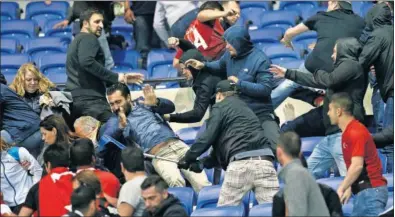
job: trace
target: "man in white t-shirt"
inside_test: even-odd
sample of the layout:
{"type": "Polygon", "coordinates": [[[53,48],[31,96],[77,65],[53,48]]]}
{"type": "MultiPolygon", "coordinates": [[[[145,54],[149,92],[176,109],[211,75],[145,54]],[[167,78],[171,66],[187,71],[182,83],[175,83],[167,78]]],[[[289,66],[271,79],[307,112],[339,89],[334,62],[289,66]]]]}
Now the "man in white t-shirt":
{"type": "Polygon", "coordinates": [[[146,178],[144,167],[144,155],[142,150],[136,147],[128,147],[122,150],[121,159],[121,168],[127,182],[122,186],[119,196],[117,209],[120,216],[142,216],[143,212],[145,208],[144,202],[141,196],[141,190],[140,186],[146,178]]]}

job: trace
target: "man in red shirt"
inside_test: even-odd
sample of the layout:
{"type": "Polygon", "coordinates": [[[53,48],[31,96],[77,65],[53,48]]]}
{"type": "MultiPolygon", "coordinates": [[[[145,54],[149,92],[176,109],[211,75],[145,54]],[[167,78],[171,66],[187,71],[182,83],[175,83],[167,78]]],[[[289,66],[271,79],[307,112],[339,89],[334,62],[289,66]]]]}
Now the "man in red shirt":
{"type": "Polygon", "coordinates": [[[347,203],[352,194],[355,194],[352,216],[378,216],[385,208],[388,197],[387,181],[381,174],[382,169],[380,159],[375,145],[373,139],[368,130],[364,125],[354,118],[352,113],[353,109],[353,102],[350,96],[346,93],[337,93],[332,96],[329,106],[328,116],[330,117],[331,124],[337,124],[342,131],[342,150],[347,169],[347,174],[337,191],[342,203],[347,203]]]}
{"type": "MultiPolygon", "coordinates": [[[[225,11],[222,5],[218,2],[212,1],[207,1],[199,8],[199,12],[196,19],[191,23],[187,30],[185,34],[184,39],[192,43],[203,55],[207,60],[216,60],[220,58],[225,51],[226,44],[224,38],[223,40],[224,29],[221,23],[221,19],[228,17],[234,17],[238,18],[240,13],[237,9],[229,8],[228,7],[225,11]]],[[[170,37],[168,42],[169,46],[177,48],[177,52],[173,62],[173,66],[177,68],[179,63],[179,60],[183,53],[183,51],[178,47],[179,43],[179,38],[170,37]]]]}
{"type": "Polygon", "coordinates": [[[120,183],[116,176],[109,172],[100,170],[95,168],[94,169],[95,161],[94,146],[91,140],[83,138],[76,140],[70,149],[70,157],[72,165],[77,167],[77,173],[84,170],[92,170],[96,174],[100,181],[102,190],[103,191],[103,195],[106,199],[108,203],[115,207],[117,206],[117,201],[118,195],[120,188],[120,183]]]}

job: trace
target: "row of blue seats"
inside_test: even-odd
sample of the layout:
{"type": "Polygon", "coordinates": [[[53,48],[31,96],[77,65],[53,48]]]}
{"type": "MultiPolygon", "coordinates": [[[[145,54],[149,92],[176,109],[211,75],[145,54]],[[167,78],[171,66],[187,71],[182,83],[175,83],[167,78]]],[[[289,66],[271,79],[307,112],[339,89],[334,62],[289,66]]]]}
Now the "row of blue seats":
{"type": "MultiPolygon", "coordinates": [[[[192,188],[186,187],[182,187],[170,188],[169,192],[179,198],[187,212],[189,215],[193,212],[197,212],[201,213],[203,209],[212,209],[217,207],[221,186],[222,185],[214,185],[203,188],[198,195],[194,192],[192,188]],[[195,210],[192,209],[196,206],[195,210]]],[[[240,208],[243,213],[249,213],[249,216],[268,216],[262,211],[267,210],[270,217],[272,204],[270,203],[258,205],[258,201],[257,201],[253,192],[251,191],[244,196],[241,203],[240,208]]],[[[388,197],[387,207],[393,206],[393,174],[386,174],[385,177],[387,179],[388,183],[389,196],[388,197]]],[[[336,191],[338,186],[344,177],[341,179],[332,178],[328,179],[320,179],[316,181],[319,183],[326,184],[336,191]],[[332,180],[339,181],[336,185],[332,184],[335,182],[332,180]]],[[[343,206],[343,210],[345,214],[345,216],[349,216],[351,214],[353,201],[353,196],[348,203],[343,206]]],[[[280,188],[282,188],[284,184],[280,184],[280,188]]],[[[245,214],[240,216],[246,216],[245,214]]]]}

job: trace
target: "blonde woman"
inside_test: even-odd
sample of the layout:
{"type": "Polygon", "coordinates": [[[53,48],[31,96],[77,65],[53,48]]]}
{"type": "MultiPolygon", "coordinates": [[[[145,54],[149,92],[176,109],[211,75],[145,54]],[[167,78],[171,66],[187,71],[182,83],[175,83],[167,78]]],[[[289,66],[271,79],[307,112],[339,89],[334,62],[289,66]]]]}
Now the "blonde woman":
{"type": "Polygon", "coordinates": [[[50,81],[49,79],[44,76],[34,64],[30,63],[26,63],[21,66],[18,71],[16,76],[12,82],[9,87],[13,90],[20,96],[21,96],[24,101],[28,103],[31,108],[40,116],[41,111],[40,102],[40,97],[45,94],[48,94],[50,90],[55,89],[55,84],[50,81]]]}

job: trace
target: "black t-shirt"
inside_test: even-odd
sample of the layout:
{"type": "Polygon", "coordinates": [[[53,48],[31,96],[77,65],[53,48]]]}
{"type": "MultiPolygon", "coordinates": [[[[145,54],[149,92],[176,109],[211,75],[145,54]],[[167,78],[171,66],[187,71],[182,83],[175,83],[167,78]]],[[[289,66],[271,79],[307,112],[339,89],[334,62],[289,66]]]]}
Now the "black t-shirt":
{"type": "Polygon", "coordinates": [[[131,6],[131,10],[133,11],[136,16],[143,15],[154,15],[155,11],[156,3],[156,1],[133,1],[131,6]]]}
{"type": "Polygon", "coordinates": [[[27,207],[35,211],[37,211],[39,207],[39,182],[35,184],[30,188],[25,200],[24,204],[22,205],[25,207],[27,207]]]}
{"type": "Polygon", "coordinates": [[[317,42],[312,52],[308,57],[305,63],[305,67],[312,73],[319,69],[329,72],[333,71],[333,61],[331,57],[335,43],[339,38],[352,37],[359,38],[365,25],[364,20],[359,16],[349,10],[339,9],[334,11],[324,12],[319,12],[304,22],[304,23],[309,29],[317,32],[317,42]]]}

